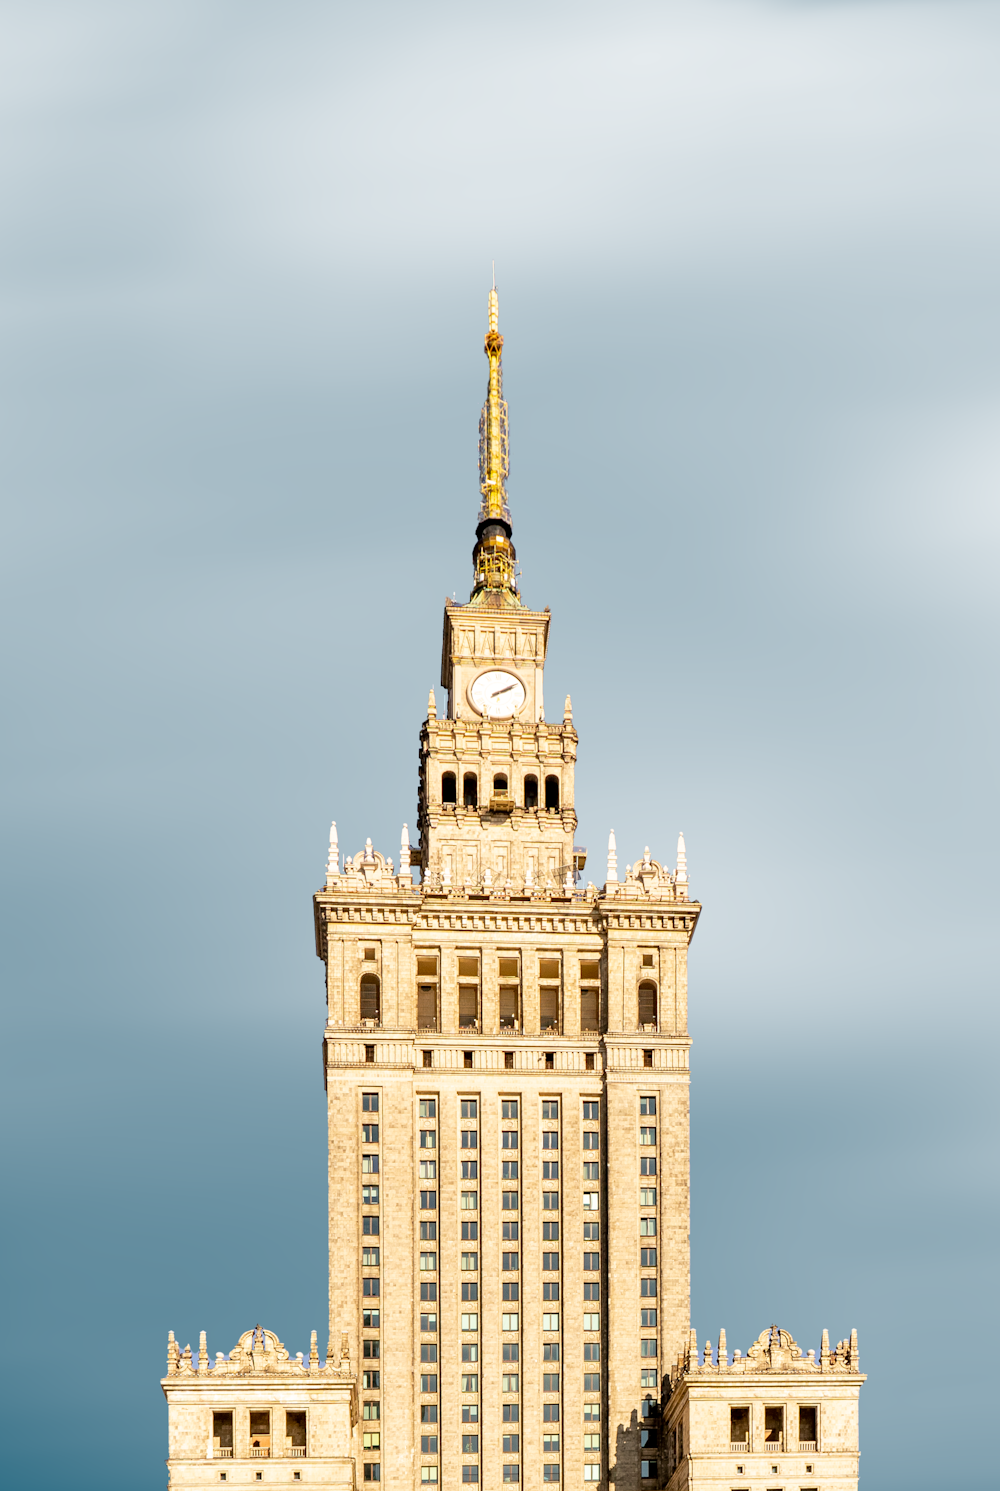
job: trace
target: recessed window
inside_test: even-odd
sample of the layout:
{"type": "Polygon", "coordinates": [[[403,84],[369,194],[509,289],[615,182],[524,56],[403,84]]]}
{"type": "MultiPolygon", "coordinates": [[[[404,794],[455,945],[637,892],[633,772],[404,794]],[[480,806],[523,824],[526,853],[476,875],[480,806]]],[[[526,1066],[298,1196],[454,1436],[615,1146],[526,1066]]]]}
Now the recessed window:
{"type": "Polygon", "coordinates": [[[545,807],[547,811],[558,811],[560,804],[560,786],[558,776],[550,775],[545,778],[545,807]]]}
{"type": "Polygon", "coordinates": [[[457,801],[457,787],[456,776],[454,772],[449,771],[442,774],[441,783],[441,789],[442,803],[454,805],[457,801]]]}
{"type": "Polygon", "coordinates": [[[638,1022],[641,1029],[655,1028],[657,1024],[657,986],[652,980],[644,980],[638,986],[638,1022]]]}
{"type": "Polygon", "coordinates": [[[478,784],[477,777],[472,773],[465,773],[463,780],[463,805],[468,808],[476,808],[478,803],[478,784]]]}
{"type": "Polygon", "coordinates": [[[538,805],[538,779],[536,775],[530,774],[524,778],[524,805],[526,809],[537,809],[538,805]]]}

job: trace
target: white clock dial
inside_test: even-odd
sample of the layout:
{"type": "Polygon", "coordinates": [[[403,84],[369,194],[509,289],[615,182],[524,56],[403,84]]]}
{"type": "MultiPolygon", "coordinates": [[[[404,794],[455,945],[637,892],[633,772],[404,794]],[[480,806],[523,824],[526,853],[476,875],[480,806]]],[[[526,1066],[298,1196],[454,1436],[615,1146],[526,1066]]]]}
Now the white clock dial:
{"type": "Polygon", "coordinates": [[[516,675],[500,670],[492,670],[479,675],[469,688],[469,699],[475,709],[481,714],[489,718],[509,718],[516,714],[524,704],[526,696],[523,684],[516,675]]]}

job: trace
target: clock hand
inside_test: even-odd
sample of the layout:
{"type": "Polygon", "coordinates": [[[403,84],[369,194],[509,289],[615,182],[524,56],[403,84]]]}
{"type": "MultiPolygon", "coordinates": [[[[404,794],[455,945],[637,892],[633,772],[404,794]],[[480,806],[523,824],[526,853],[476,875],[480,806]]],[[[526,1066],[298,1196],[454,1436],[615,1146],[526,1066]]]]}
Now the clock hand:
{"type": "Polygon", "coordinates": [[[495,691],[490,697],[493,699],[497,699],[502,694],[512,690],[516,685],[513,683],[499,690],[495,691]]]}

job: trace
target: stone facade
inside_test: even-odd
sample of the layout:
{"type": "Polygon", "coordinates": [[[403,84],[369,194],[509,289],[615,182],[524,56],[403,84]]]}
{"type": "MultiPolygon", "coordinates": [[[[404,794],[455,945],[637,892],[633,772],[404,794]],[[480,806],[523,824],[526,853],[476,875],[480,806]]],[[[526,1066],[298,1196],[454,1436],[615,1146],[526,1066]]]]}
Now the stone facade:
{"type": "Polygon", "coordinates": [[[668,1491],[728,1491],[732,1488],[800,1488],[804,1491],[856,1491],[858,1483],[859,1437],[858,1413],[861,1375],[856,1332],[832,1351],[824,1330],[818,1360],[814,1349],[804,1355],[788,1333],[774,1326],[762,1332],[744,1358],[737,1349],[729,1360],[724,1330],[714,1356],[710,1341],[699,1356],[696,1332],[692,1329],[688,1348],[670,1373],[660,1446],[655,1414],[640,1425],[640,1437],[648,1442],[641,1453],[665,1460],[668,1491]]]}
{"type": "Polygon", "coordinates": [[[168,1474],[171,1491],[197,1491],[224,1483],[246,1486],[265,1481],[270,1485],[291,1486],[301,1482],[322,1491],[342,1491],[355,1485],[355,1466],[360,1450],[357,1386],[345,1339],[337,1360],[330,1345],[325,1362],[319,1362],[314,1331],[308,1361],[300,1353],[294,1361],[275,1334],[258,1326],[244,1334],[227,1357],[220,1352],[212,1361],[203,1332],[196,1358],[188,1345],[182,1352],[169,1332],[167,1374],[161,1383],[168,1403],[168,1474]]]}

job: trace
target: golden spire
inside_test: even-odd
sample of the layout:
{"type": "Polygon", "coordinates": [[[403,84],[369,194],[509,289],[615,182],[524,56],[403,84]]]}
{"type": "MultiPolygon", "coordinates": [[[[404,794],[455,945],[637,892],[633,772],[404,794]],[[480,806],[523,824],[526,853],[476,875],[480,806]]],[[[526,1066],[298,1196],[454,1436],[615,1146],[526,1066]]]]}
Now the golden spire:
{"type": "Polygon", "coordinates": [[[501,364],[503,341],[498,329],[498,299],[494,281],[488,300],[488,329],[485,339],[485,351],[489,361],[489,384],[479,423],[479,468],[481,501],[474,558],[474,584],[472,599],[480,596],[499,604],[519,604],[515,567],[515,552],[511,540],[512,527],[505,487],[509,467],[508,420],[507,405],[503,398],[501,364]]]}

